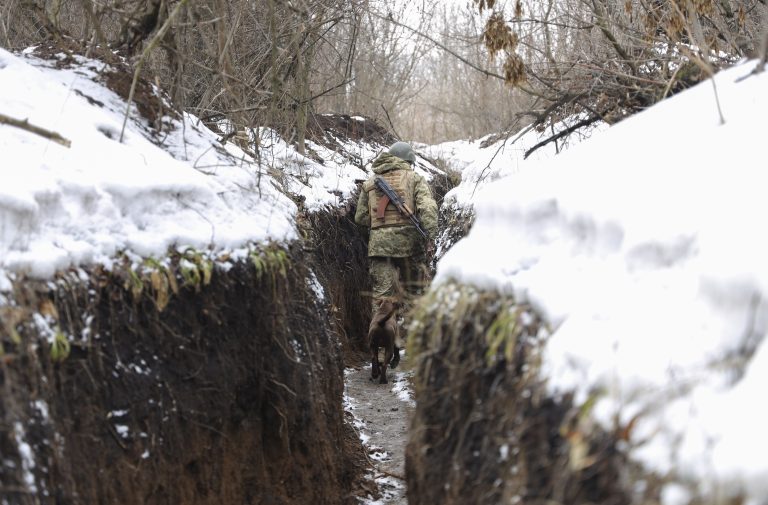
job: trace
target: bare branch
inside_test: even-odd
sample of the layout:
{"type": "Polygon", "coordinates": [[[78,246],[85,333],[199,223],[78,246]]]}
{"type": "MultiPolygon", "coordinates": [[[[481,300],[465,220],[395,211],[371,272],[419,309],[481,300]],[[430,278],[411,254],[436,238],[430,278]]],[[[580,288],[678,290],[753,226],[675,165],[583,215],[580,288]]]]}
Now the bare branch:
{"type": "Polygon", "coordinates": [[[538,149],[554,141],[561,139],[582,128],[593,124],[602,118],[599,116],[592,116],[588,118],[578,122],[575,124],[544,140],[538,143],[526,151],[524,155],[525,160],[528,156],[538,149]]]}
{"type": "Polygon", "coordinates": [[[4,124],[16,127],[43,137],[64,146],[68,148],[71,147],[71,141],[63,137],[58,133],[31,124],[26,120],[19,120],[0,113],[0,124],[4,124]]]}
{"type": "Polygon", "coordinates": [[[374,14],[375,16],[385,20],[395,25],[402,27],[427,40],[439,48],[457,59],[471,68],[487,76],[497,78],[503,81],[506,80],[502,75],[480,67],[439,42],[430,36],[419,31],[392,18],[392,16],[382,16],[378,14],[374,14]]]}

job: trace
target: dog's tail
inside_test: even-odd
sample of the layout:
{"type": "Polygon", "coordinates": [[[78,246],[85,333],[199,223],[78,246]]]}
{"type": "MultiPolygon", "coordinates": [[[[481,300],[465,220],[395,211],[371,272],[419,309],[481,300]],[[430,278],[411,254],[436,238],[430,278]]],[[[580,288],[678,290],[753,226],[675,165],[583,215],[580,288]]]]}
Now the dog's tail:
{"type": "Polygon", "coordinates": [[[397,309],[396,304],[391,301],[385,300],[380,305],[378,309],[372,318],[371,327],[377,326],[383,327],[386,322],[392,317],[393,317],[397,309]]]}

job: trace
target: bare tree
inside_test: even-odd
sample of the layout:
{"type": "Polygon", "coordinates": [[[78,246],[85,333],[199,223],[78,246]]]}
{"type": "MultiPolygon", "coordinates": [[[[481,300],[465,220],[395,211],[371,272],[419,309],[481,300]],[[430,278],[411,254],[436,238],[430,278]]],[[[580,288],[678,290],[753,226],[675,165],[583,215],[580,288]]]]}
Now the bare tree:
{"type": "Polygon", "coordinates": [[[257,127],[272,127],[302,150],[315,113],[366,114],[408,139],[432,142],[519,128],[530,121],[541,130],[566,115],[583,114],[583,123],[614,122],[706,77],[718,67],[758,51],[757,34],[766,19],[765,0],[519,0],[503,3],[490,0],[475,0],[472,5],[448,5],[436,0],[390,2],[382,0],[197,0],[182,7],[159,41],[155,35],[181,0],[0,0],[0,44],[16,50],[47,40],[109,60],[117,58],[136,66],[150,41],[156,41],[141,70],[143,77],[160,82],[179,108],[193,113],[247,147],[258,151],[257,127]]]}
{"type": "Polygon", "coordinates": [[[505,74],[505,81],[535,98],[533,109],[535,126],[542,128],[567,115],[583,113],[585,118],[573,131],[597,121],[615,122],[711,75],[716,68],[731,64],[749,51],[766,19],[765,2],[758,0],[737,1],[693,0],[548,0],[544,2],[516,1],[510,13],[491,0],[474,0],[479,12],[487,14],[484,40],[490,54],[500,54],[506,67],[516,71],[505,74]]]}

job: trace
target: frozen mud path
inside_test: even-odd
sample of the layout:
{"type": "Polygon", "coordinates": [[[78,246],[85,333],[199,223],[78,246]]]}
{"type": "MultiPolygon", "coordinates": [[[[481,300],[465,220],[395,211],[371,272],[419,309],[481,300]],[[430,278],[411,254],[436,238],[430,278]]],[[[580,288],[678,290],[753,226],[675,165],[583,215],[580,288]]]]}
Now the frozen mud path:
{"type": "Polygon", "coordinates": [[[346,389],[345,408],[354,415],[356,428],[367,449],[374,468],[371,478],[375,479],[381,493],[379,499],[368,498],[361,502],[369,505],[380,504],[406,505],[405,468],[405,450],[409,420],[414,404],[412,397],[410,382],[411,371],[407,358],[404,354],[397,369],[388,372],[389,384],[381,384],[370,381],[370,365],[362,367],[347,369],[345,376],[346,389]]]}

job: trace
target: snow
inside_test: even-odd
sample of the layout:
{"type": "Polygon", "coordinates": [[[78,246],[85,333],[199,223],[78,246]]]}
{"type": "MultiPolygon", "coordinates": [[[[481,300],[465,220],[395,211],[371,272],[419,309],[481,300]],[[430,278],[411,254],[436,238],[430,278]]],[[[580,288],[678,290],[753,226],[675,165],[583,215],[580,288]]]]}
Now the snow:
{"type": "Polygon", "coordinates": [[[272,130],[259,129],[260,145],[267,146],[267,153],[262,154],[262,159],[270,166],[279,167],[281,172],[289,177],[284,181],[287,190],[303,199],[304,204],[309,211],[316,211],[331,206],[337,206],[346,200],[356,189],[356,180],[367,178],[366,171],[350,162],[350,155],[356,153],[359,159],[372,160],[376,154],[373,147],[366,144],[358,144],[345,140],[340,142],[350,153],[342,154],[310,141],[306,141],[307,149],[315,153],[324,161],[324,165],[310,157],[299,153],[272,130]]]}
{"type": "Polygon", "coordinates": [[[578,114],[548,127],[541,132],[528,127],[499,140],[494,140],[490,135],[474,141],[463,140],[447,142],[430,146],[423,146],[419,151],[433,158],[442,159],[454,169],[461,173],[462,183],[445,195],[445,206],[470,206],[478,189],[491,182],[512,174],[518,173],[529,161],[547,159],[596,133],[606,129],[607,125],[601,121],[582,131],[577,132],[565,141],[561,141],[549,143],[533,151],[526,160],[525,153],[536,145],[579,121],[585,118],[578,114]]]}
{"type": "Polygon", "coordinates": [[[326,300],[325,291],[322,285],[316,275],[314,271],[310,271],[307,279],[307,283],[314,293],[318,301],[322,302],[326,300]]]}
{"type": "MultiPolygon", "coordinates": [[[[107,68],[103,63],[82,58],[74,68],[58,69],[26,52],[20,57],[0,49],[0,109],[4,114],[56,132],[72,142],[70,149],[12,126],[0,126],[0,147],[7,162],[3,165],[0,189],[0,278],[7,279],[4,271],[23,272],[42,279],[69,265],[105,263],[121,251],[130,251],[141,256],[164,255],[169,247],[176,245],[218,249],[242,247],[251,242],[284,241],[297,237],[292,222],[297,207],[273,185],[273,179],[234,145],[220,146],[215,135],[189,114],[180,119],[164,118],[164,122],[172,131],[162,140],[137,117],[128,120],[124,142],[118,141],[126,103],[98,81],[99,74],[107,68]],[[103,107],[90,104],[85,96],[102,103],[103,107]]],[[[8,289],[9,282],[2,280],[0,288],[8,289]]]]}
{"type": "MultiPolygon", "coordinates": [[[[417,406],[413,397],[413,392],[411,386],[411,382],[414,372],[413,368],[405,370],[399,369],[392,371],[394,372],[392,381],[391,391],[401,401],[411,407],[417,406]]],[[[400,350],[402,363],[406,361],[406,352],[404,348],[400,350]]]]}
{"type": "Polygon", "coordinates": [[[31,447],[25,440],[25,434],[23,426],[20,422],[14,422],[14,436],[22,464],[22,472],[24,483],[28,491],[33,494],[37,492],[37,486],[33,471],[36,466],[34,457],[34,453],[31,447]]]}
{"type": "MultiPolygon", "coordinates": [[[[757,401],[768,381],[768,350],[763,343],[768,323],[768,242],[761,237],[768,201],[764,196],[765,151],[763,118],[768,115],[768,73],[735,81],[751,72],[754,62],[717,74],[715,83],[726,123],[720,124],[712,82],[703,83],[613,127],[597,124],[591,138],[567,147],[550,144],[523,160],[525,151],[577,117],[541,132],[522,130],[506,143],[456,142],[423,148],[421,152],[448,160],[462,171],[462,184],[447,195],[446,205],[473,206],[477,217],[469,236],[454,246],[439,262],[436,283],[454,280],[509,292],[534,306],[550,325],[542,369],[554,394],[575,390],[577,401],[600,397],[593,414],[605,425],[634,423],[630,443],[632,454],[654,469],[694,478],[706,493],[744,490],[753,504],[768,494],[767,432],[768,413],[757,401]]],[[[0,290],[8,293],[19,272],[44,279],[71,265],[110,264],[118,254],[163,257],[169,248],[229,251],[232,261],[247,257],[249,243],[296,240],[295,218],[299,208],[285,193],[299,196],[306,211],[343,204],[369,174],[370,164],[382,147],[338,139],[343,147],[337,151],[309,142],[306,157],[267,129],[259,129],[261,164],[233,144],[220,145],[217,136],[191,115],[163,118],[167,134],[159,135],[132,111],[123,142],[118,142],[126,103],[98,81],[106,64],[76,56],[77,65],[61,69],[27,51],[18,56],[0,49],[0,113],[55,131],[71,141],[70,149],[15,127],[0,124],[0,148],[6,161],[0,169],[0,290]]],[[[34,462],[20,426],[14,428],[29,488],[34,487],[34,462]]],[[[666,505],[685,502],[688,490],[672,484],[661,493],[666,505]]],[[[35,320],[45,338],[55,337],[50,321],[36,313],[35,320]]],[[[115,425],[127,437],[127,425],[115,425]]],[[[407,383],[398,371],[396,384],[407,383]]],[[[355,411],[346,396],[345,409],[355,411]]],[[[429,178],[432,169],[418,169],[429,178]]]]}
{"type": "Polygon", "coordinates": [[[38,330],[39,335],[47,341],[51,345],[53,344],[56,338],[56,330],[51,325],[56,325],[55,320],[50,316],[44,316],[39,313],[33,313],[32,316],[34,322],[38,330]]]}
{"type": "Polygon", "coordinates": [[[31,403],[33,407],[38,410],[43,421],[47,423],[50,419],[50,414],[49,409],[47,403],[43,400],[36,400],[31,403]]]}
{"type": "MultiPolygon", "coordinates": [[[[376,478],[376,482],[382,495],[379,499],[374,499],[370,494],[365,498],[359,499],[359,503],[362,505],[385,505],[392,502],[402,496],[405,486],[398,479],[385,475],[383,475],[376,478]]],[[[366,476],[371,477],[370,473],[366,476]]]]}
{"type": "MultiPolygon", "coordinates": [[[[574,390],[578,403],[594,396],[599,399],[593,415],[606,426],[626,426],[636,417],[630,440],[631,453],[653,469],[695,479],[704,493],[744,493],[754,505],[768,495],[768,434],[768,410],[760,405],[764,385],[768,383],[768,350],[763,344],[768,322],[768,243],[762,235],[768,202],[764,195],[766,158],[763,121],[768,113],[768,72],[736,81],[752,71],[753,61],[716,74],[715,85],[726,123],[721,125],[712,82],[705,82],[620,123],[555,156],[496,169],[497,179],[474,192],[472,177],[455,192],[475,207],[476,221],[468,236],[448,251],[438,266],[436,284],[452,280],[512,293],[522,302],[530,302],[548,323],[551,333],[545,346],[543,372],[554,395],[574,390]]],[[[667,505],[683,502],[684,490],[671,487],[662,494],[667,505]]]]}
{"type": "Polygon", "coordinates": [[[115,428],[116,432],[123,438],[128,438],[130,435],[129,427],[127,425],[117,424],[116,423],[115,428]]]}
{"type": "MultiPolygon", "coordinates": [[[[293,199],[300,201],[304,211],[316,211],[345,204],[370,172],[370,164],[384,147],[337,137],[335,150],[307,141],[307,155],[303,155],[268,128],[255,130],[259,143],[258,161],[232,142],[221,146],[217,136],[192,115],[162,117],[162,132],[151,128],[132,105],[123,140],[119,141],[126,108],[125,101],[102,84],[104,74],[115,70],[105,63],[78,56],[59,56],[60,62],[39,59],[32,48],[16,55],[0,49],[0,113],[58,133],[72,142],[69,148],[15,127],[0,124],[0,147],[7,162],[0,170],[0,291],[11,290],[10,274],[23,273],[38,278],[50,278],[55,272],[71,266],[102,264],[108,268],[121,253],[138,261],[147,257],[164,257],[170,248],[229,252],[232,259],[245,258],[252,243],[283,242],[299,239],[294,223],[299,209],[293,199]]],[[[417,170],[429,178],[436,169],[422,162],[417,170]]]]}
{"type": "MultiPolygon", "coordinates": [[[[345,204],[362,180],[369,176],[371,163],[384,146],[338,138],[335,150],[308,141],[306,157],[268,128],[258,129],[259,145],[258,161],[232,142],[221,146],[216,135],[192,115],[162,117],[163,132],[151,128],[132,106],[123,141],[119,141],[126,108],[126,102],[103,84],[103,73],[115,70],[105,63],[76,56],[53,62],[37,58],[33,48],[16,55],[0,49],[0,113],[58,133],[72,142],[69,148],[15,127],[0,124],[0,147],[6,162],[0,170],[0,291],[11,290],[10,276],[20,272],[38,278],[50,278],[56,272],[72,266],[102,264],[109,268],[121,253],[140,263],[141,258],[165,256],[170,248],[230,253],[231,259],[246,258],[251,244],[271,242],[282,243],[298,239],[294,223],[299,209],[293,200],[302,201],[303,210],[314,211],[345,204]]],[[[423,163],[417,170],[429,178],[434,168],[423,163]]]]}

